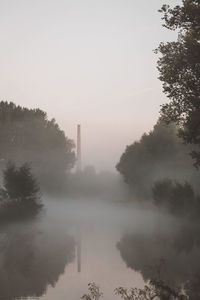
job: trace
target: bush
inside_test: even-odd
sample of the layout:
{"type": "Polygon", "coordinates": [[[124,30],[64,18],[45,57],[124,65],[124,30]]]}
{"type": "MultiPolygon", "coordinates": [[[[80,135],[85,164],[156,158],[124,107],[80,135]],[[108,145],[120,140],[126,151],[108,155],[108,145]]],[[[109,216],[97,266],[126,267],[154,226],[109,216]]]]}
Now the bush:
{"type": "Polygon", "coordinates": [[[154,202],[156,206],[168,208],[166,209],[173,214],[178,215],[184,215],[188,214],[197,213],[199,212],[199,208],[200,200],[198,196],[196,196],[190,184],[186,182],[182,184],[176,181],[173,181],[169,179],[165,179],[160,181],[155,182],[155,183],[152,189],[153,196],[154,202]]]}
{"type": "Polygon", "coordinates": [[[29,164],[25,163],[21,167],[17,168],[13,163],[9,163],[4,171],[3,176],[3,186],[0,190],[0,198],[1,202],[0,209],[1,220],[5,221],[9,221],[15,219],[19,219],[27,217],[35,216],[41,209],[43,205],[39,201],[40,196],[39,193],[39,187],[36,180],[32,174],[29,164]]]}

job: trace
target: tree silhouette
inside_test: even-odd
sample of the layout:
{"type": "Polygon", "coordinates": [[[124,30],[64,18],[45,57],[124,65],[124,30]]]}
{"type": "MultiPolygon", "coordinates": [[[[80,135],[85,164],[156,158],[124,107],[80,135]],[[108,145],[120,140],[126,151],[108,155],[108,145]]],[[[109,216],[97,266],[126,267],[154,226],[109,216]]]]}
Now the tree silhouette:
{"type": "Polygon", "coordinates": [[[75,155],[73,150],[74,142],[67,138],[54,119],[48,120],[47,115],[45,112],[39,109],[28,109],[20,106],[16,106],[14,103],[2,102],[0,104],[0,156],[1,162],[13,161],[20,165],[26,162],[31,163],[32,168],[40,184],[41,188],[47,191],[58,190],[61,186],[65,186],[66,174],[73,167],[75,160],[75,155]]]}
{"type": "MultiPolygon", "coordinates": [[[[199,137],[200,133],[200,4],[199,0],[182,0],[182,6],[178,6],[171,8],[167,5],[163,6],[159,12],[163,13],[164,26],[170,30],[178,30],[178,37],[176,41],[164,43],[161,43],[156,51],[161,55],[158,61],[158,68],[160,75],[159,79],[163,82],[163,89],[170,101],[169,103],[163,105],[161,111],[162,118],[167,122],[175,122],[181,126],[179,132],[180,135],[186,143],[192,143],[200,146],[200,141],[199,137]]],[[[195,160],[195,165],[200,166],[200,153],[199,149],[192,152],[192,156],[195,160]]]]}
{"type": "Polygon", "coordinates": [[[0,209],[1,220],[6,221],[16,219],[20,219],[26,217],[31,217],[36,215],[41,209],[43,205],[39,201],[39,187],[36,180],[32,174],[29,164],[25,163],[21,167],[17,168],[13,163],[9,163],[4,171],[3,176],[3,186],[0,191],[1,204],[0,209]]]}
{"type": "Polygon", "coordinates": [[[182,184],[176,181],[171,180],[166,178],[162,180],[156,181],[153,186],[152,191],[154,202],[158,207],[162,207],[167,209],[171,214],[178,216],[190,216],[199,218],[200,210],[200,200],[199,196],[195,195],[191,185],[186,182],[182,183],[182,184]]]}
{"type": "Polygon", "coordinates": [[[192,159],[188,154],[193,148],[189,145],[184,145],[181,139],[177,137],[177,127],[173,124],[167,125],[159,120],[152,130],[148,134],[144,134],[141,139],[126,147],[125,151],[122,155],[116,167],[118,171],[122,174],[126,183],[130,186],[132,193],[136,194],[137,198],[142,198],[146,197],[151,198],[151,189],[155,181],[164,179],[165,178],[171,178],[183,182],[185,181],[192,182],[194,186],[198,188],[199,184],[197,170],[192,165],[192,159]]]}

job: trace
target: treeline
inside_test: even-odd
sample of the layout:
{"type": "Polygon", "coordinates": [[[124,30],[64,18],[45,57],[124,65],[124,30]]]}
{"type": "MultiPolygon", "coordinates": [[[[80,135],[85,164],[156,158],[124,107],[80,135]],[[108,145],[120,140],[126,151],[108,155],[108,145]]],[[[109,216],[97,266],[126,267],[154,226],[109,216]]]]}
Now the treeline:
{"type": "Polygon", "coordinates": [[[122,155],[119,162],[116,167],[120,173],[129,188],[130,199],[139,202],[148,202],[176,216],[189,216],[196,217],[200,215],[200,188],[199,169],[194,166],[194,162],[190,154],[199,149],[196,145],[185,144],[182,139],[178,136],[178,127],[174,124],[166,125],[163,121],[159,120],[152,130],[148,134],[144,134],[141,139],[126,147],[125,151],[122,155]]]}
{"type": "Polygon", "coordinates": [[[140,140],[127,147],[125,151],[122,155],[119,162],[116,167],[117,169],[122,175],[125,181],[130,187],[132,193],[138,198],[146,199],[152,195],[152,188],[155,182],[169,178],[174,181],[178,181],[184,184],[185,181],[191,182],[196,191],[199,187],[198,170],[193,166],[192,159],[189,155],[193,148],[189,145],[185,145],[181,139],[177,136],[178,130],[175,124],[166,125],[163,121],[159,120],[157,124],[154,126],[153,130],[148,133],[143,135],[140,140]]]}
{"type": "Polygon", "coordinates": [[[26,162],[31,163],[32,169],[40,184],[43,190],[48,192],[53,190],[62,188],[68,171],[74,166],[75,160],[74,145],[73,141],[66,137],[64,131],[61,130],[55,120],[56,119],[48,120],[47,115],[45,112],[39,109],[30,109],[18,106],[11,102],[10,103],[1,101],[0,104],[0,153],[1,169],[3,169],[8,161],[12,161],[17,164],[20,165],[26,162]]]}
{"type": "Polygon", "coordinates": [[[144,134],[140,140],[127,147],[120,159],[117,168],[130,188],[132,194],[138,199],[153,199],[153,203],[161,207],[166,207],[169,212],[176,214],[199,212],[199,207],[200,197],[198,196],[199,190],[200,145],[200,31],[200,4],[198,0],[187,0],[182,2],[182,5],[178,5],[172,8],[168,5],[164,5],[160,10],[164,22],[163,26],[170,30],[178,30],[178,35],[177,40],[172,42],[161,43],[155,52],[159,54],[158,64],[159,78],[163,85],[163,90],[169,99],[168,103],[162,105],[160,113],[160,119],[149,134],[144,134]]]}
{"type": "MultiPolygon", "coordinates": [[[[164,5],[160,10],[164,22],[163,26],[169,30],[178,31],[177,40],[171,42],[161,43],[155,52],[159,54],[158,64],[159,78],[163,85],[163,90],[169,101],[162,105],[158,122],[150,133],[144,134],[140,140],[128,146],[121,157],[117,167],[130,189],[131,199],[139,201],[149,201],[152,205],[153,214],[160,216],[160,210],[166,212],[161,214],[163,222],[159,219],[154,229],[150,228],[150,234],[131,232],[125,234],[117,246],[123,259],[128,267],[140,272],[145,280],[154,279],[156,274],[171,286],[175,287],[180,286],[187,294],[186,299],[196,300],[200,298],[200,276],[199,253],[200,241],[199,237],[200,229],[199,217],[200,213],[200,183],[199,178],[200,156],[200,0],[183,0],[181,4],[172,8],[168,5],[164,5]],[[158,263],[154,260],[158,258],[158,263]],[[167,219],[169,223],[165,224],[167,219]]],[[[174,295],[157,298],[161,299],[179,299],[174,295]]],[[[134,294],[130,299],[139,299],[134,294]]],[[[145,223],[140,226],[145,227],[145,223]]]]}
{"type": "Polygon", "coordinates": [[[48,120],[46,113],[39,109],[30,109],[18,106],[11,102],[10,103],[1,101],[0,104],[0,168],[1,178],[0,199],[0,218],[2,222],[17,220],[35,216],[39,213],[42,207],[41,200],[41,193],[55,194],[66,193],[66,184],[68,175],[75,163],[74,142],[67,138],[54,119],[48,120]]]}

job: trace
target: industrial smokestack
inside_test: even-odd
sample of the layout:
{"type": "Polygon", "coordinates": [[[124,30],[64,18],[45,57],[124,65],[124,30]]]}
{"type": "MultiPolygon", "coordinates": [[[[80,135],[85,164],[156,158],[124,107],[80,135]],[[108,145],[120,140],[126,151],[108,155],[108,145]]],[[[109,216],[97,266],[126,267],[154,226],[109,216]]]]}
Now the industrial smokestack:
{"type": "Polygon", "coordinates": [[[79,274],[81,271],[81,238],[80,231],[78,235],[77,248],[77,270],[79,274]]]}
{"type": "Polygon", "coordinates": [[[81,170],[81,126],[79,123],[77,126],[77,172],[80,172],[81,170]]]}

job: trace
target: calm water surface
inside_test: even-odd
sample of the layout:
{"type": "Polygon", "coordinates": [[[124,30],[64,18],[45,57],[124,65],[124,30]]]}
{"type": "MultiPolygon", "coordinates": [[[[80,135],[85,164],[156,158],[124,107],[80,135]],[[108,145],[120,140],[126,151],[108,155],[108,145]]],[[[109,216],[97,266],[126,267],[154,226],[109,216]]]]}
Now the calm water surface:
{"type": "Polygon", "coordinates": [[[95,282],[104,294],[104,299],[118,299],[114,294],[114,289],[119,286],[130,287],[144,287],[144,282],[158,274],[158,266],[164,275],[163,280],[174,282],[185,282],[189,278],[193,278],[200,271],[200,254],[198,241],[196,238],[199,231],[198,224],[192,227],[164,215],[154,212],[149,208],[143,209],[127,205],[102,202],[95,200],[79,200],[68,202],[48,199],[46,203],[46,211],[37,221],[11,225],[2,227],[0,233],[0,300],[22,299],[61,300],[78,300],[87,290],[88,283],[95,282]]]}
{"type": "MultiPolygon", "coordinates": [[[[142,287],[144,284],[141,274],[127,267],[121,256],[119,251],[116,246],[128,226],[131,216],[128,210],[118,205],[117,209],[114,205],[101,204],[88,202],[87,205],[78,203],[74,205],[69,205],[66,214],[66,229],[68,233],[74,237],[76,243],[75,248],[75,259],[65,267],[65,272],[60,277],[55,287],[48,287],[45,295],[39,298],[44,300],[63,299],[72,299],[70,300],[80,299],[83,294],[87,292],[87,286],[89,282],[94,282],[101,287],[104,294],[105,299],[117,299],[114,295],[114,289],[119,286],[124,286],[128,287],[135,286],[142,287]]],[[[60,217],[65,218],[63,211],[60,217]]]]}

